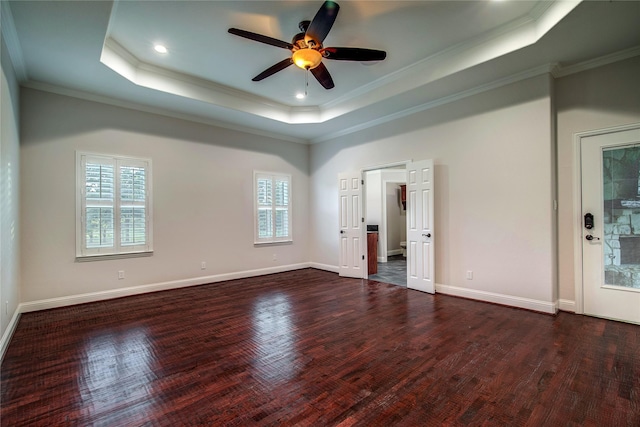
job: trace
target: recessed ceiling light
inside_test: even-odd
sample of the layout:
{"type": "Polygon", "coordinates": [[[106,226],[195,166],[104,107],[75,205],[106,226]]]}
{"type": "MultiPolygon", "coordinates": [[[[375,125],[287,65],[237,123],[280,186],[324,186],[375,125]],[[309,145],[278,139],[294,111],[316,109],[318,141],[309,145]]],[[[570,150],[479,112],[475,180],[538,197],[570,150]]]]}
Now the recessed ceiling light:
{"type": "Polygon", "coordinates": [[[163,45],[159,44],[155,44],[157,45],[154,45],[154,50],[159,53],[164,54],[165,54],[168,52],[167,48],[163,45]]]}
{"type": "Polygon", "coordinates": [[[307,96],[303,93],[297,93],[296,96],[297,99],[303,99],[307,96]]]}

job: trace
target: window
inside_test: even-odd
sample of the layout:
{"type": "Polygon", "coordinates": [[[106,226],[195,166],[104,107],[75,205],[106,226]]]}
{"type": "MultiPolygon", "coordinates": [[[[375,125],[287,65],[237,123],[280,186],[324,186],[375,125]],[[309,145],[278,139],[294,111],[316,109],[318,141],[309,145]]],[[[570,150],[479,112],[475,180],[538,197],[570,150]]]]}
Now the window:
{"type": "Polygon", "coordinates": [[[289,175],[258,172],[254,172],[255,229],[255,243],[272,243],[292,240],[291,223],[292,223],[291,208],[291,176],[289,175]]]}
{"type": "Polygon", "coordinates": [[[96,256],[141,253],[150,253],[152,249],[151,216],[151,160],[83,153],[77,153],[77,206],[76,210],[77,228],[76,254],[77,258],[96,256]]]}

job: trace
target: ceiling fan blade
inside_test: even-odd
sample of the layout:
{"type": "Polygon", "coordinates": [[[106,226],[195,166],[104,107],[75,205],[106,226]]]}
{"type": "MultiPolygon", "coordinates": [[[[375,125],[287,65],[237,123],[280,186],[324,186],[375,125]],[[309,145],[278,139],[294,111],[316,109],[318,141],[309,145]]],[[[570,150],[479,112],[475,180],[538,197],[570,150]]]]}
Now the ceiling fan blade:
{"type": "Polygon", "coordinates": [[[324,51],[325,58],[335,60],[360,61],[378,61],[386,59],[386,52],[384,51],[369,49],[342,47],[329,47],[322,50],[324,51]]]}
{"type": "Polygon", "coordinates": [[[325,1],[318,11],[309,25],[305,35],[305,41],[313,40],[317,44],[321,44],[326,37],[335,22],[339,9],[339,5],[332,1],[325,1]]]}
{"type": "Polygon", "coordinates": [[[227,31],[232,34],[269,45],[291,50],[293,49],[293,44],[273,38],[263,35],[239,29],[235,28],[231,28],[227,31]]]}
{"type": "Polygon", "coordinates": [[[329,72],[323,63],[320,63],[317,67],[310,70],[311,72],[321,85],[326,89],[331,89],[335,86],[331,76],[329,72]]]}
{"type": "Polygon", "coordinates": [[[265,70],[261,73],[252,79],[252,81],[260,81],[284,69],[293,64],[292,58],[288,58],[282,61],[281,61],[265,70]]]}

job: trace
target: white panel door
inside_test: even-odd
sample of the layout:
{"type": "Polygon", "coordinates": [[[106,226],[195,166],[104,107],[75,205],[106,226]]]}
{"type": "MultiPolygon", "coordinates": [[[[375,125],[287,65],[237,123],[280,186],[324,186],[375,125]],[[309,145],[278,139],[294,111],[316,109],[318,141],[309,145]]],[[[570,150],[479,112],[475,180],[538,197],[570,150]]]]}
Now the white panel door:
{"type": "Polygon", "coordinates": [[[582,192],[583,310],[585,314],[640,324],[640,127],[625,130],[584,137],[580,139],[581,158],[582,192]],[[592,215],[592,221],[585,218],[587,214],[592,215]]]}
{"type": "Polygon", "coordinates": [[[364,270],[364,240],[362,206],[362,178],[359,172],[339,173],[339,211],[340,215],[339,222],[339,275],[345,277],[363,278],[365,273],[364,270]]]}
{"type": "Polygon", "coordinates": [[[422,160],[416,162],[412,162],[407,165],[407,184],[406,193],[407,215],[407,287],[430,293],[435,293],[434,254],[434,212],[433,160],[422,160]]]}

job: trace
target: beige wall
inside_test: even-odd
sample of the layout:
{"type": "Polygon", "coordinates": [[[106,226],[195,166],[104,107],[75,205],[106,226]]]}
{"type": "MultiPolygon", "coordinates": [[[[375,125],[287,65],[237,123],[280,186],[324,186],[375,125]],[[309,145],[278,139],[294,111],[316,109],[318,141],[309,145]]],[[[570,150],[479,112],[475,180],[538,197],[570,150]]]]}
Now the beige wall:
{"type": "Polygon", "coordinates": [[[555,81],[556,91],[558,157],[559,239],[558,245],[559,257],[559,298],[566,301],[569,307],[574,303],[575,293],[575,268],[574,255],[579,254],[582,248],[575,246],[576,223],[580,221],[581,213],[574,211],[573,203],[577,182],[576,176],[579,166],[576,161],[575,133],[640,122],[640,56],[558,79],[555,81]]]}
{"type": "Polygon", "coordinates": [[[30,89],[23,89],[21,116],[21,214],[23,226],[21,254],[22,264],[22,302],[29,302],[85,294],[108,295],[110,291],[168,282],[189,283],[193,279],[217,275],[295,265],[308,262],[308,146],[267,138],[30,89]],[[153,163],[153,225],[154,253],[152,257],[80,262],[75,262],[75,150],[151,158],[153,163]],[[258,247],[253,245],[253,170],[284,172],[292,175],[293,243],[258,247]],[[125,270],[125,280],[118,280],[118,270],[125,270]],[[201,261],[207,262],[207,270],[200,269],[201,261]]]}
{"type": "Polygon", "coordinates": [[[528,300],[554,304],[557,296],[555,245],[555,157],[557,153],[559,220],[559,297],[571,306],[574,296],[573,232],[576,220],[572,205],[575,173],[573,133],[640,121],[639,57],[559,79],[554,83],[549,75],[538,76],[311,147],[29,89],[21,90],[21,146],[18,154],[17,103],[15,79],[3,56],[2,101],[2,212],[0,234],[3,267],[0,301],[10,301],[8,315],[2,310],[0,327],[3,333],[18,304],[92,293],[108,295],[111,291],[169,282],[182,282],[237,272],[260,272],[310,263],[334,270],[338,265],[337,232],[337,174],[382,164],[430,158],[435,160],[436,240],[436,281],[439,285],[469,292],[467,296],[503,295],[511,297],[499,302],[516,304],[528,300]],[[75,263],[75,150],[148,157],[154,160],[154,257],[75,263]],[[294,241],[293,245],[253,246],[252,173],[254,169],[289,173],[293,175],[294,241]],[[13,161],[11,185],[21,191],[9,194],[7,163],[13,161]],[[125,280],[117,280],[117,270],[126,270],[125,280]],[[474,280],[465,280],[466,270],[474,271],[474,280]],[[208,270],[200,271],[200,261],[206,261],[208,270]],[[557,118],[557,151],[554,145],[557,118]],[[22,239],[7,241],[12,234],[22,239]]]}
{"type": "Polygon", "coordinates": [[[474,96],[354,134],[311,146],[311,260],[321,265],[336,266],[338,262],[338,227],[337,176],[339,172],[356,171],[370,166],[412,159],[433,159],[435,164],[436,282],[481,296],[487,293],[510,296],[511,303],[529,299],[554,305],[554,290],[556,286],[553,227],[555,215],[553,208],[554,185],[552,181],[554,145],[552,134],[551,76],[543,75],[474,96]],[[474,271],[473,280],[465,280],[466,270],[474,271]]]}
{"type": "Polygon", "coordinates": [[[17,309],[20,301],[19,254],[19,236],[20,228],[19,205],[19,125],[18,96],[19,90],[11,62],[7,54],[8,51],[2,39],[1,54],[2,71],[0,93],[0,243],[0,338],[0,358],[4,353],[4,347],[8,342],[8,327],[13,316],[17,316],[17,309]]]}

